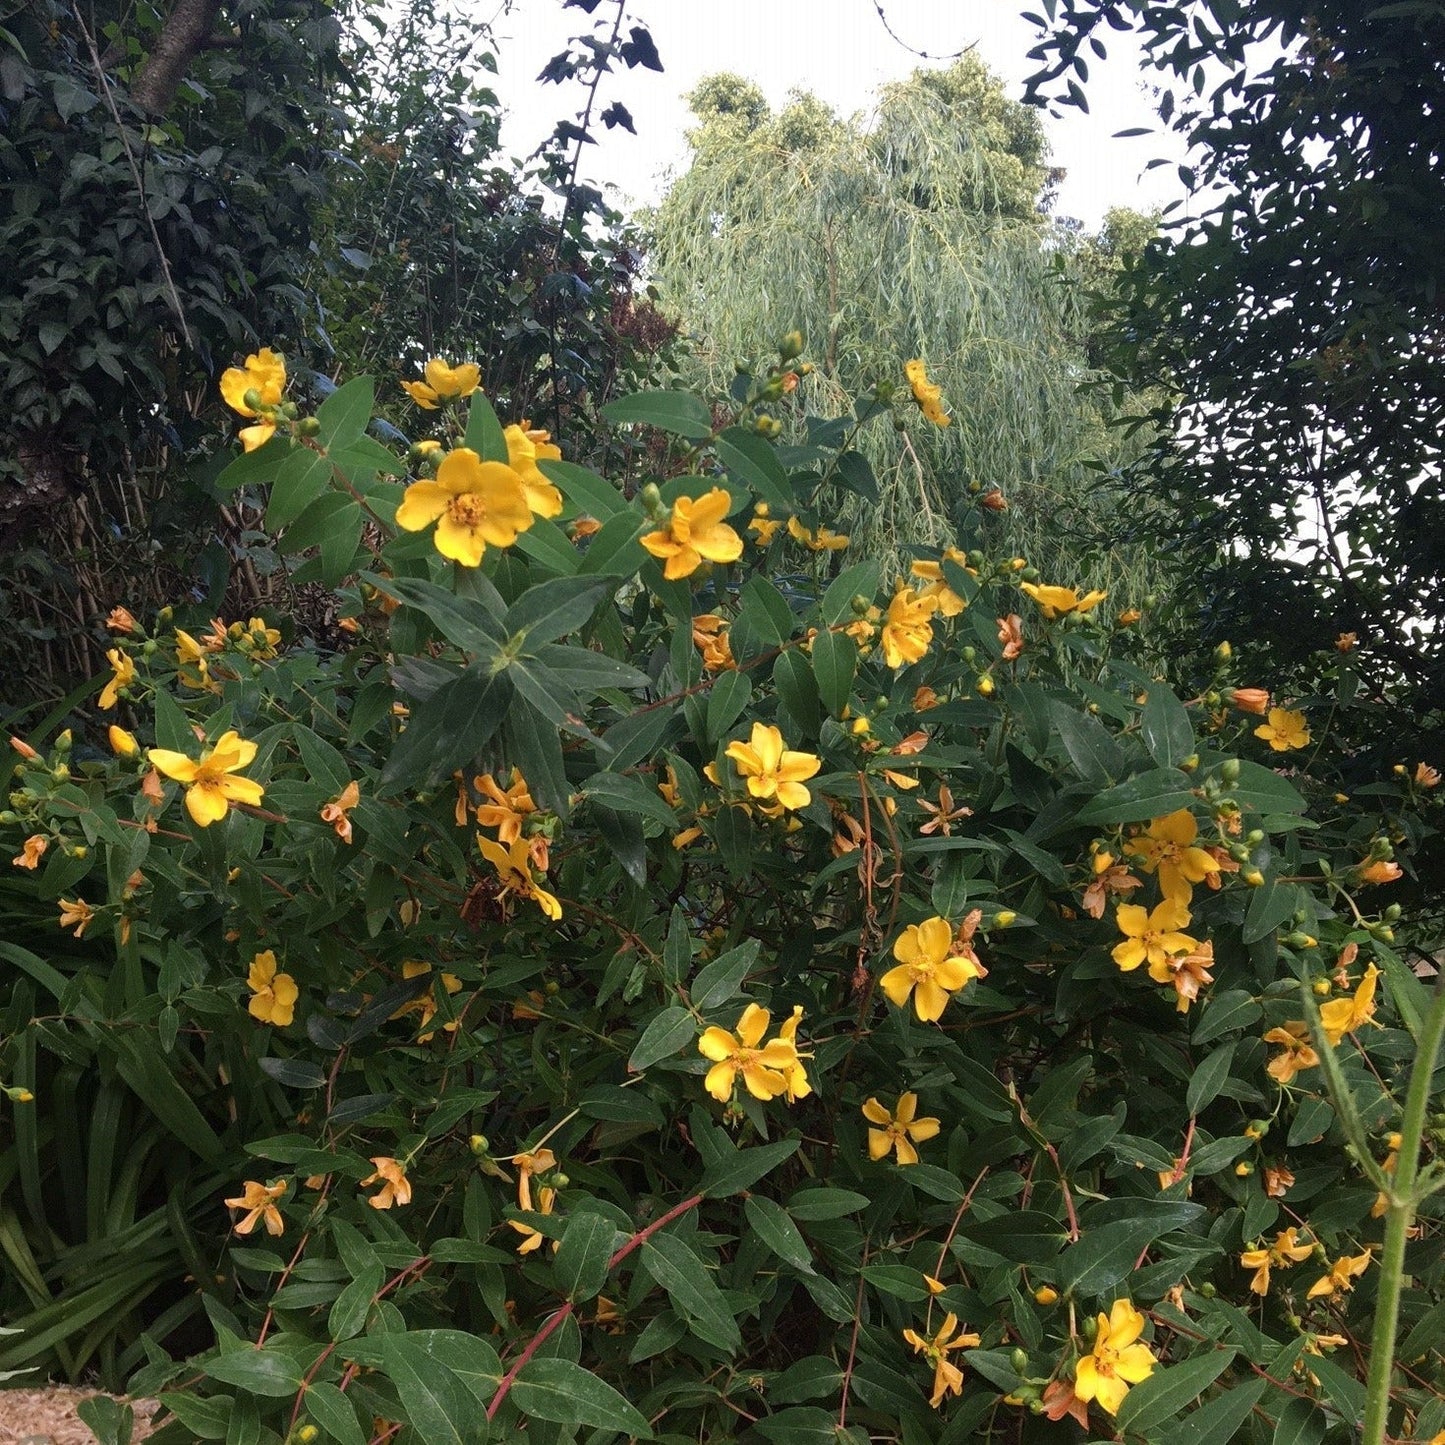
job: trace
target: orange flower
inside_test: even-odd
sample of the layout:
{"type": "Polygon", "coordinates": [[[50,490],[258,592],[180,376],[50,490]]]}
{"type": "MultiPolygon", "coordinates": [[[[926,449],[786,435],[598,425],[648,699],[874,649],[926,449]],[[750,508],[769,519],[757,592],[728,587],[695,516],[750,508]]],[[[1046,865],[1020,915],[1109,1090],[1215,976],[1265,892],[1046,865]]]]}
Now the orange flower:
{"type": "MultiPolygon", "coordinates": [[[[508,1225],[524,1237],[518,1247],[518,1254],[527,1254],[535,1251],[542,1246],[545,1236],[533,1227],[518,1220],[507,1220],[508,1225]]],[[[527,1211],[549,1216],[553,1213],[556,1195],[554,1188],[543,1186],[538,1191],[537,1209],[533,1210],[530,1205],[523,1206],[527,1211]]]]}
{"type": "Polygon", "coordinates": [[[1002,659],[1009,661],[1015,660],[1022,652],[1024,645],[1020,615],[1010,614],[1004,618],[998,618],[998,639],[1002,645],[1002,659]]]}
{"type": "Polygon", "coordinates": [[[1254,729],[1255,735],[1268,742],[1272,751],[1284,751],[1304,748],[1311,742],[1311,736],[1303,713],[1275,707],[1268,709],[1268,721],[1254,729]]]}
{"type": "Polygon", "coordinates": [[[710,671],[717,672],[736,668],[736,663],[731,651],[728,635],[728,623],[715,614],[703,614],[692,618],[692,635],[695,646],[701,651],[705,668],[710,671]]]}
{"type": "Polygon", "coordinates": [[[349,813],[359,804],[359,784],[355,780],[348,782],[338,797],[323,805],[320,811],[320,819],[333,827],[336,834],[344,843],[350,844],[353,839],[353,831],[349,813]]]}
{"type": "Polygon", "coordinates": [[[938,1021],[953,993],[987,974],[970,942],[983,914],[977,908],[969,913],[956,934],[946,918],[933,917],[918,925],[909,925],[894,943],[892,952],[899,965],[880,976],[879,986],[895,1007],[905,1008],[911,994],[915,1012],[921,1022],[938,1021]]]}
{"type": "Polygon", "coordinates": [[[1008,510],[1009,505],[1003,493],[998,488],[992,488],[978,497],[979,505],[985,509],[995,512],[1002,512],[1008,510]]]}
{"type": "Polygon", "coordinates": [[[1334,644],[1335,650],[1342,654],[1346,654],[1354,650],[1358,640],[1356,632],[1351,631],[1340,633],[1334,644]]]}
{"type": "Polygon", "coordinates": [[[955,807],[952,793],[947,783],[942,783],[939,788],[939,802],[935,805],[922,798],[918,800],[918,808],[931,815],[931,820],[919,828],[920,836],[936,833],[944,837],[951,836],[951,825],[954,821],[972,816],[973,810],[965,804],[955,807]]]}
{"type": "Polygon", "coordinates": [[[1432,789],[1440,785],[1441,777],[1439,771],[1420,760],[1416,766],[1413,776],[1413,780],[1417,786],[1427,789],[1432,789]]]}
{"type": "Polygon", "coordinates": [[[120,633],[137,633],[140,629],[133,615],[124,606],[115,606],[108,615],[105,624],[108,629],[120,633]]]}
{"type": "Polygon", "coordinates": [[[891,599],[882,632],[881,643],[886,665],[895,670],[919,661],[926,653],[933,636],[930,618],[938,608],[937,598],[917,595],[911,588],[902,588],[891,599]]]}
{"type": "Polygon", "coordinates": [[[242,1196],[224,1199],[227,1207],[250,1211],[233,1226],[235,1233],[242,1236],[250,1234],[259,1222],[264,1222],[268,1235],[279,1236],[284,1232],[284,1221],[275,1204],[286,1194],[287,1184],[283,1181],[270,1185],[263,1185],[256,1181],[244,1181],[242,1196]]]}
{"type": "Polygon", "coordinates": [[[1291,1170],[1282,1165],[1267,1165],[1263,1172],[1266,1197],[1273,1198],[1283,1198],[1297,1180],[1291,1170]]]}
{"type": "Polygon", "coordinates": [[[96,914],[90,905],[81,899],[69,900],[62,897],[58,900],[60,911],[58,925],[63,929],[75,925],[73,937],[81,938],[96,914]]]}
{"type": "Polygon", "coordinates": [[[746,530],[755,534],[755,544],[759,547],[767,547],[772,541],[776,533],[783,524],[778,520],[770,518],[770,509],[767,503],[761,501],[755,505],[753,517],[746,530]]]}
{"type": "Polygon", "coordinates": [[[787,521],[787,529],[790,536],[807,549],[814,552],[833,552],[845,549],[850,543],[850,536],[832,532],[826,525],[820,524],[816,531],[808,530],[796,516],[790,516],[787,521]]]}
{"type": "Polygon", "coordinates": [[[940,705],[940,700],[935,690],[927,685],[921,685],[916,689],[912,702],[913,709],[920,712],[930,710],[940,705]]]}
{"type": "Polygon", "coordinates": [[[375,1172],[360,1181],[359,1187],[366,1188],[378,1183],[382,1186],[376,1194],[368,1197],[367,1202],[373,1209],[382,1210],[390,1209],[395,1205],[407,1205],[412,1199],[412,1187],[405,1173],[404,1165],[395,1159],[387,1156],[376,1156],[371,1159],[375,1172]]]}
{"type": "Polygon", "coordinates": [[[1083,893],[1083,908],[1092,917],[1102,919],[1110,894],[1126,894],[1143,885],[1142,881],[1132,875],[1125,865],[1117,863],[1112,854],[1103,849],[1095,853],[1092,861],[1095,877],[1083,893]]]}
{"type": "Polygon", "coordinates": [[[41,860],[49,846],[49,838],[41,834],[35,834],[26,838],[22,846],[22,851],[11,860],[14,866],[32,871],[37,869],[41,860]]]}
{"type": "Polygon", "coordinates": [[[876,1126],[868,1130],[868,1149],[870,1158],[875,1161],[883,1159],[891,1152],[895,1152],[899,1166],[916,1165],[920,1159],[914,1144],[936,1137],[940,1130],[940,1120],[935,1117],[915,1118],[919,1098],[914,1092],[905,1092],[900,1096],[892,1113],[875,1097],[868,1098],[862,1106],[862,1112],[869,1123],[876,1126]]]}
{"type": "Polygon", "coordinates": [[[1172,956],[1149,964],[1150,979],[1162,984],[1172,984],[1177,994],[1176,1012],[1187,1013],[1192,1003],[1198,996],[1201,985],[1213,982],[1213,975],[1207,971],[1213,964],[1213,941],[1205,941],[1195,952],[1182,956],[1172,956]]]}
{"type": "Polygon", "coordinates": [[[1282,1085],[1288,1085],[1299,1071],[1318,1066],[1320,1058],[1310,1041],[1308,1026],[1302,1021],[1289,1021],[1285,1025],[1271,1029],[1263,1037],[1264,1042],[1282,1045],[1285,1051],[1271,1059],[1267,1065],[1268,1074],[1282,1085]]]}
{"type": "Polygon", "coordinates": [[[1266,715],[1270,708],[1270,693],[1262,688],[1249,687],[1234,689],[1228,699],[1242,711],[1262,716],[1266,715]]]}
{"type": "Polygon", "coordinates": [[[1376,859],[1359,866],[1359,880],[1366,884],[1383,884],[1398,880],[1403,874],[1398,864],[1392,860],[1376,859]]]}

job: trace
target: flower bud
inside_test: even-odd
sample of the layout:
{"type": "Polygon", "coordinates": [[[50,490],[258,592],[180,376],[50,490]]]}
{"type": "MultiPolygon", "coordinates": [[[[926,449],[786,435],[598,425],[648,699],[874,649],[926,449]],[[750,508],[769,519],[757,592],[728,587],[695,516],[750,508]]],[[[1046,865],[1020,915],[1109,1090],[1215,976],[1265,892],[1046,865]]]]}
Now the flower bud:
{"type": "Polygon", "coordinates": [[[120,758],[129,758],[135,756],[139,750],[139,745],[135,737],[131,733],[113,723],[108,729],[108,740],[113,752],[120,758]]]}
{"type": "Polygon", "coordinates": [[[1200,760],[1198,753],[1192,753],[1181,760],[1178,765],[1180,770],[1191,773],[1199,768],[1200,760]]]}
{"type": "Polygon", "coordinates": [[[1254,887],[1262,886],[1265,880],[1262,872],[1255,867],[1241,872],[1241,879],[1247,886],[1254,887]]]}
{"type": "Polygon", "coordinates": [[[651,514],[659,510],[662,504],[660,490],[655,483],[648,483],[642,487],[639,493],[639,500],[646,511],[651,514]]]}
{"type": "Polygon", "coordinates": [[[1216,1286],[1210,1281],[1205,1280],[1199,1286],[1198,1291],[1202,1297],[1211,1299],[1215,1297],[1217,1292],[1216,1286]]]}
{"type": "Polygon", "coordinates": [[[296,429],[299,435],[306,437],[313,437],[319,434],[321,427],[319,419],[313,416],[309,416],[300,419],[296,429]]]}
{"type": "Polygon", "coordinates": [[[799,356],[804,348],[804,339],[801,331],[794,329],[785,334],[781,339],[778,346],[780,358],[784,361],[790,361],[799,356]]]}
{"type": "Polygon", "coordinates": [[[1254,1140],[1258,1140],[1268,1134],[1271,1126],[1271,1121],[1267,1119],[1257,1119],[1249,1122],[1244,1132],[1246,1136],[1254,1140]]]}
{"type": "Polygon", "coordinates": [[[488,1138],[481,1134],[472,1134],[469,1140],[469,1146],[473,1156],[482,1157],[488,1155],[490,1146],[488,1138]]]}
{"type": "Polygon", "coordinates": [[[1320,978],[1315,980],[1312,986],[1313,993],[1318,997],[1327,997],[1332,991],[1332,984],[1330,979],[1326,978],[1320,978]]]}
{"type": "Polygon", "coordinates": [[[1393,924],[1399,921],[1402,912],[1400,904],[1391,904],[1384,910],[1383,917],[1384,921],[1389,924],[1393,924]]]}
{"type": "Polygon", "coordinates": [[[975,685],[977,693],[981,696],[987,698],[994,695],[996,689],[992,676],[986,673],[978,678],[975,685]]]}
{"type": "Polygon", "coordinates": [[[558,1190],[562,1190],[568,1187],[570,1183],[569,1177],[562,1173],[556,1172],[551,1175],[550,1180],[552,1187],[558,1190]]]}
{"type": "Polygon", "coordinates": [[[1029,1363],[1028,1353],[1022,1347],[1015,1347],[1010,1355],[1010,1362],[1014,1370],[1021,1375],[1027,1370],[1029,1363]]]}
{"type": "Polygon", "coordinates": [[[1227,640],[1219,644],[1214,650],[1214,656],[1217,661],[1226,662],[1232,658],[1232,649],[1231,645],[1227,640]]]}
{"type": "Polygon", "coordinates": [[[21,739],[12,735],[9,740],[11,748],[25,760],[38,760],[40,755],[35,749],[21,739]]]}
{"type": "Polygon", "coordinates": [[[34,1102],[34,1094],[29,1090],[21,1086],[11,1086],[6,1088],[4,1092],[10,1101],[23,1104],[34,1102]]]}
{"type": "Polygon", "coordinates": [[[1226,759],[1221,763],[1220,774],[1224,782],[1232,784],[1237,782],[1241,773],[1241,764],[1239,759],[1231,757],[1226,759]]]}
{"type": "Polygon", "coordinates": [[[248,410],[254,413],[259,411],[263,404],[259,391],[254,388],[248,388],[244,393],[242,399],[248,410]]]}
{"type": "Polygon", "coordinates": [[[1241,1161],[1235,1165],[1234,1171],[1237,1177],[1245,1178],[1254,1174],[1256,1168],[1253,1164],[1246,1161],[1241,1161]]]}
{"type": "Polygon", "coordinates": [[[61,763],[51,770],[51,776],[53,780],[58,783],[63,783],[69,780],[71,776],[69,767],[65,764],[61,763]]]}
{"type": "Polygon", "coordinates": [[[1010,910],[1004,910],[995,915],[993,926],[1003,929],[1010,927],[1017,919],[1017,912],[1010,910]]]}
{"type": "Polygon", "coordinates": [[[1264,715],[1268,713],[1271,701],[1270,693],[1262,688],[1249,687],[1234,689],[1227,693],[1228,700],[1236,707],[1242,711],[1258,715],[1264,715]]]}
{"type": "Polygon", "coordinates": [[[1041,1286],[1034,1293],[1034,1301],[1042,1306],[1050,1306],[1057,1302],[1059,1296],[1057,1290],[1049,1286],[1041,1286]]]}

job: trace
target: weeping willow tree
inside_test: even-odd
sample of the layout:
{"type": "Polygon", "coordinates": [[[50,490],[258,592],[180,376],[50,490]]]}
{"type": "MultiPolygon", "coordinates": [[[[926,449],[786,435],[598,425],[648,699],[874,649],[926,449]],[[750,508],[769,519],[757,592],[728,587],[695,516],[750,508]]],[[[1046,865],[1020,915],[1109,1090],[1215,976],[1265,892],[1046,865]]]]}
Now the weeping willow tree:
{"type": "Polygon", "coordinates": [[[883,496],[881,507],[857,505],[846,519],[859,550],[885,554],[907,544],[939,545],[959,535],[961,503],[971,483],[1002,487],[1012,509],[994,523],[1042,567],[1067,559],[1108,581],[1109,553],[1083,558],[1100,464],[1107,470],[1121,442],[1077,388],[1087,373],[1087,317],[1081,290],[1067,279],[1080,247],[1047,213],[1052,173],[1038,115],[1008,98],[984,64],[970,55],[946,70],[922,71],[881,91],[874,113],[842,120],[812,95],[795,92],[790,104],[774,115],[756,86],[732,74],[709,77],[687,97],[699,124],[688,134],[692,158],[652,217],[654,276],[695,342],[695,380],[726,388],[738,360],[760,355],[786,329],[803,329],[817,367],[806,402],[812,411],[839,415],[859,392],[880,379],[900,382],[903,361],[922,356],[951,406],[954,424],[938,429],[920,421],[901,435],[877,425],[867,443],[883,496]]]}

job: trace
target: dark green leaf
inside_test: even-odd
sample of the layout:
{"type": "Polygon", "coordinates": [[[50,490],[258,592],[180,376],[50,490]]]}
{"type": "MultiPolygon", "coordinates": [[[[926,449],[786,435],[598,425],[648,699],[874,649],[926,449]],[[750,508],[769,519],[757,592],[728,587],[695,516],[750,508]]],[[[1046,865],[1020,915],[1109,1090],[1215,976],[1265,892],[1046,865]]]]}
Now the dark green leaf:
{"type": "Polygon", "coordinates": [[[1115,1418],[1119,1428],[1136,1434],[1145,1434],[1170,1420],[1193,1401],[1228,1368],[1234,1359],[1235,1350],[1218,1348],[1168,1368],[1158,1369],[1141,1383],[1131,1387],[1115,1418]]]}
{"type": "Polygon", "coordinates": [[[665,1232],[654,1236],[643,1244],[641,1254],[642,1266],[651,1277],[666,1290],[679,1314],[688,1322],[690,1332],[726,1351],[733,1351],[742,1344],[739,1328],[720,1290],[698,1256],[677,1236],[665,1232]]]}
{"type": "Polygon", "coordinates": [[[664,1059],[674,1056],[690,1043],[694,1045],[699,1035],[698,1027],[689,1011],[677,1005],[670,1005],[650,1020],[634,1048],[628,1062],[628,1072],[637,1073],[664,1059]]]}
{"type": "Polygon", "coordinates": [[[1176,767],[1195,751],[1192,727],[1185,707],[1168,687],[1162,683],[1150,686],[1142,712],[1141,724],[1145,743],[1156,763],[1165,768],[1176,767]]]}
{"type": "Polygon", "coordinates": [[[646,1418],[613,1387],[579,1365],[563,1358],[533,1358],[518,1372],[509,1396],[524,1415],[568,1426],[613,1430],[640,1440],[651,1440],[653,1435],[646,1418]]]}
{"type": "Polygon", "coordinates": [[[612,425],[645,424],[671,434],[691,440],[705,440],[713,435],[712,415],[705,403],[693,393],[661,390],[639,392],[614,400],[601,408],[601,415],[612,425]]]}
{"type": "Polygon", "coordinates": [[[708,1166],[699,1185],[700,1190],[711,1198],[723,1198],[746,1189],[796,1152],[800,1141],[796,1139],[789,1139],[739,1151],[708,1166]]]}
{"type": "Polygon", "coordinates": [[[574,1214],[568,1222],[553,1262],[553,1277],[568,1299],[576,1303],[591,1299],[603,1289],[609,1272],[609,1262],[619,1236],[613,1221],[598,1213],[584,1211],[574,1214]]]}

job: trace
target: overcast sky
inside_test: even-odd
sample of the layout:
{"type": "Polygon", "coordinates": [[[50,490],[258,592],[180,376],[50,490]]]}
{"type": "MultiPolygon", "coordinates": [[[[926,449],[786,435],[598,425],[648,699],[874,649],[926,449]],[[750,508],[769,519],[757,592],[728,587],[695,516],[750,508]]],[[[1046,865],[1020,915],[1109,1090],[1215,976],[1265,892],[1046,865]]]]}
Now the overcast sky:
{"type": "MultiPolygon", "coordinates": [[[[1032,25],[1019,18],[1023,0],[879,0],[897,39],[892,38],[869,0],[632,0],[630,11],[653,35],[665,70],[625,69],[604,78],[598,109],[617,99],[631,112],[638,134],[598,128],[599,144],[587,148],[584,179],[616,186],[612,202],[622,207],[652,203],[688,155],[683,133],[692,121],[682,97],[705,75],[726,69],[754,81],[777,109],[794,87],[810,90],[841,114],[869,113],[878,85],[947,61],[921,59],[904,46],[942,57],[970,45],[1004,81],[1009,94],[1020,97],[1024,78],[1034,67],[1026,53],[1037,42],[1032,25]]],[[[1095,229],[1110,206],[1158,207],[1183,195],[1173,164],[1144,171],[1155,156],[1179,157],[1172,135],[1113,139],[1118,130],[1156,125],[1136,48],[1110,31],[1108,61],[1091,61],[1088,115],[1045,121],[1054,164],[1067,170],[1057,209],[1095,229]]],[[[573,119],[585,100],[582,84],[540,85],[535,76],[570,37],[597,25],[606,39],[615,12],[610,4],[600,4],[592,18],[579,8],[563,9],[560,0],[517,0],[510,10],[492,1],[500,73],[493,83],[509,116],[503,130],[504,154],[527,156],[561,116],[573,119]]]]}

